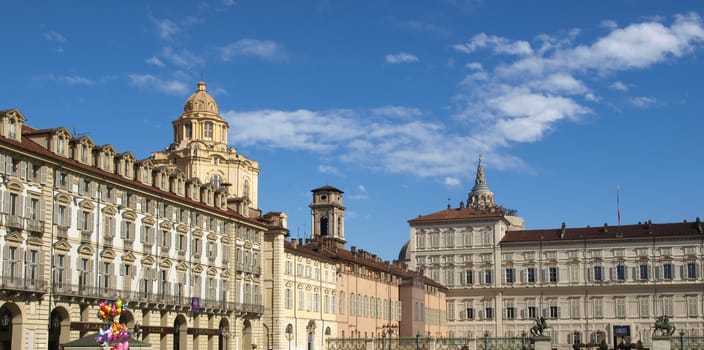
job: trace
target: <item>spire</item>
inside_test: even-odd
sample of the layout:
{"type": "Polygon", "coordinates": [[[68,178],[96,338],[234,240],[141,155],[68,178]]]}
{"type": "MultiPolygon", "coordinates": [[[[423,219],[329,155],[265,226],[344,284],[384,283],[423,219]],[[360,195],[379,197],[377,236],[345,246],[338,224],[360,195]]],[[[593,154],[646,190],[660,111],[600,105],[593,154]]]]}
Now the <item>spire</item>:
{"type": "Polygon", "coordinates": [[[468,201],[468,206],[477,209],[489,209],[497,206],[496,205],[493,193],[488,186],[486,180],[482,163],[483,158],[480,154],[479,158],[474,186],[469,194],[468,201]]]}

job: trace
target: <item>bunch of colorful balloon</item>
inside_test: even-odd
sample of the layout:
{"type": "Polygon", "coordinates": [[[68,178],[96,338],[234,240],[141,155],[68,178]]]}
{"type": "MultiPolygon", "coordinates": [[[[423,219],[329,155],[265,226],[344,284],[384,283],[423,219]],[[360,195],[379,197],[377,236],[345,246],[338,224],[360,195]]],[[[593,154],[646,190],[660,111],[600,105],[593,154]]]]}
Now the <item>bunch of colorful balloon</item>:
{"type": "Polygon", "coordinates": [[[100,345],[102,347],[110,347],[111,350],[129,350],[129,344],[130,332],[126,324],[119,323],[119,318],[123,311],[127,309],[126,304],[123,304],[122,300],[118,298],[117,302],[108,302],[106,301],[100,302],[97,316],[106,324],[105,328],[100,330],[96,340],[100,345]]]}

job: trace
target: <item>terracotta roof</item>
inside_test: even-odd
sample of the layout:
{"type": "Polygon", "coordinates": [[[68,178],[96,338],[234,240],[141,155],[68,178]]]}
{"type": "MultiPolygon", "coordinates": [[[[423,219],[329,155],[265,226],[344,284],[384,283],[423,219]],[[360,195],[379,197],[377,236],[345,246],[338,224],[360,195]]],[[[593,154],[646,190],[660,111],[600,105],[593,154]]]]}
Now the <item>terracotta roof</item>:
{"type": "Polygon", "coordinates": [[[562,228],[554,229],[510,231],[507,231],[500,243],[503,244],[548,241],[602,240],[615,239],[621,240],[626,239],[640,239],[650,237],[675,237],[696,236],[704,238],[704,224],[697,218],[696,222],[673,223],[653,224],[649,223],[632,225],[587,227],[575,228],[564,227],[564,233],[562,228]]]}
{"type": "Polygon", "coordinates": [[[315,192],[323,190],[331,191],[335,192],[344,193],[344,192],[332,186],[327,185],[322,187],[321,187],[311,190],[311,192],[315,192]]]}
{"type": "Polygon", "coordinates": [[[286,249],[294,249],[315,257],[320,257],[329,261],[344,262],[361,265],[373,270],[390,273],[405,278],[411,278],[413,277],[422,279],[426,284],[431,285],[443,291],[447,291],[447,287],[415,271],[406,269],[395,263],[390,263],[382,260],[378,257],[371,253],[363,250],[355,250],[355,252],[342,248],[324,248],[325,242],[313,241],[309,241],[305,244],[293,248],[290,241],[286,241],[286,249]]]}
{"type": "MultiPolygon", "coordinates": [[[[125,178],[117,174],[100,169],[89,165],[83,164],[70,158],[66,158],[58,155],[50,151],[38,144],[28,137],[22,137],[21,142],[10,139],[4,137],[0,137],[0,144],[9,144],[35,154],[40,157],[53,160],[58,163],[68,165],[112,181],[139,188],[155,195],[179,202],[183,204],[215,212],[237,218],[237,219],[259,225],[266,226],[262,221],[254,218],[246,217],[230,209],[225,210],[214,207],[201,202],[192,200],[186,197],[182,197],[170,192],[161,190],[153,186],[146,185],[138,181],[125,178]]],[[[23,132],[36,130],[30,127],[23,127],[23,132]]],[[[55,130],[60,128],[39,130],[40,132],[55,130]]],[[[23,133],[23,136],[27,134],[23,133]]]]}
{"type": "Polygon", "coordinates": [[[486,211],[464,206],[463,208],[450,208],[430,214],[421,216],[407,221],[411,223],[438,221],[485,218],[499,218],[504,217],[505,213],[502,208],[498,208],[494,211],[486,211]]]}

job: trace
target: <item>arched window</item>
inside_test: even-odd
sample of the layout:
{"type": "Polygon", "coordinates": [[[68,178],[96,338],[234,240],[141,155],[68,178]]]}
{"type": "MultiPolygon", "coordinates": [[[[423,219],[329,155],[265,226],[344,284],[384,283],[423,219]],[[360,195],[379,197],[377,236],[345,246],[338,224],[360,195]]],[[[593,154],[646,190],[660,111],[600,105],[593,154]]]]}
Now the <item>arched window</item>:
{"type": "Polygon", "coordinates": [[[328,234],[328,218],[326,217],[322,217],[320,220],[320,235],[323,236],[327,236],[328,234]]]}
{"type": "Polygon", "coordinates": [[[16,136],[16,127],[14,118],[9,120],[8,133],[8,137],[11,138],[15,138],[16,136]]]}
{"type": "Polygon", "coordinates": [[[243,190],[243,197],[248,198],[249,196],[249,182],[246,178],[244,181],[243,190]]]}
{"type": "Polygon", "coordinates": [[[203,136],[206,139],[212,139],[213,135],[213,124],[210,122],[204,123],[203,136]]]}

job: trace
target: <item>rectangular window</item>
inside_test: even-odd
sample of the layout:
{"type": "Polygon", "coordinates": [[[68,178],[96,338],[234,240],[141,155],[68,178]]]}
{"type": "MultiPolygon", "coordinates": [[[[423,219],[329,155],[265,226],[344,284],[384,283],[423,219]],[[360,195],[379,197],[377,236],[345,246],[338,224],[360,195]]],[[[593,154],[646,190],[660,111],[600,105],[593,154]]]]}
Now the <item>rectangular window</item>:
{"type": "Polygon", "coordinates": [[[484,284],[492,284],[492,272],[494,271],[488,269],[484,271],[484,284]]]}
{"type": "Polygon", "coordinates": [[[573,318],[578,319],[580,316],[580,300],[576,298],[571,298],[573,299],[569,299],[570,309],[570,317],[573,318]]]}
{"type": "Polygon", "coordinates": [[[615,298],[615,313],[616,317],[621,318],[627,317],[626,316],[626,300],[623,296],[619,298],[615,298]]]}
{"type": "Polygon", "coordinates": [[[528,283],[535,283],[536,281],[536,268],[532,267],[528,267],[526,271],[527,277],[527,279],[526,279],[528,283]]]}
{"type": "Polygon", "coordinates": [[[689,279],[694,279],[698,278],[698,267],[696,263],[692,262],[688,262],[686,265],[686,277],[689,279]]]}
{"type": "Polygon", "coordinates": [[[619,281],[625,281],[626,279],[626,269],[625,265],[621,264],[620,264],[616,266],[616,279],[619,281]]]}
{"type": "Polygon", "coordinates": [[[549,282],[552,283],[557,283],[559,280],[559,275],[558,268],[556,267],[549,267],[549,282]]]}
{"type": "Polygon", "coordinates": [[[649,317],[650,302],[648,297],[640,297],[642,298],[638,298],[639,310],[639,315],[642,319],[644,317],[649,317]]]}
{"type": "Polygon", "coordinates": [[[528,318],[533,319],[535,319],[538,315],[537,311],[537,307],[535,306],[535,302],[534,300],[530,300],[529,299],[527,308],[528,318]]]}
{"type": "Polygon", "coordinates": [[[303,290],[299,290],[298,297],[298,308],[299,310],[303,310],[305,307],[305,294],[303,290]]]}
{"type": "Polygon", "coordinates": [[[671,296],[664,296],[662,298],[663,314],[671,317],[674,316],[674,310],[673,297],[671,296]]]}
{"type": "Polygon", "coordinates": [[[505,318],[509,320],[512,320],[516,318],[516,310],[512,302],[511,303],[507,303],[507,305],[505,311],[505,318]]]}
{"type": "Polygon", "coordinates": [[[695,296],[688,296],[686,297],[687,309],[687,316],[691,317],[695,317],[698,316],[698,312],[697,297],[695,296]]]}
{"type": "Polygon", "coordinates": [[[648,280],[649,278],[649,266],[646,264],[643,264],[639,265],[639,279],[642,280],[648,280]]]}
{"type": "Polygon", "coordinates": [[[674,279],[674,267],[672,263],[666,263],[664,264],[663,265],[663,279],[671,280],[674,279]]]}
{"type": "Polygon", "coordinates": [[[505,283],[509,284],[513,284],[514,283],[515,275],[514,277],[515,271],[513,268],[508,268],[506,269],[505,270],[505,283]]]}
{"type": "Polygon", "coordinates": [[[475,316],[474,313],[474,309],[473,307],[470,307],[466,308],[466,315],[467,319],[472,320],[473,320],[475,316]]]}
{"type": "Polygon", "coordinates": [[[604,280],[603,275],[603,270],[602,266],[594,266],[593,269],[593,280],[596,281],[602,281],[604,280]]]}
{"type": "Polygon", "coordinates": [[[493,311],[494,311],[493,308],[494,307],[489,306],[485,307],[485,317],[488,319],[492,319],[494,318],[493,311]]]}
{"type": "Polygon", "coordinates": [[[592,298],[593,307],[593,311],[594,317],[598,317],[599,318],[603,317],[603,299],[599,298],[594,298],[593,300],[592,298]]]}

